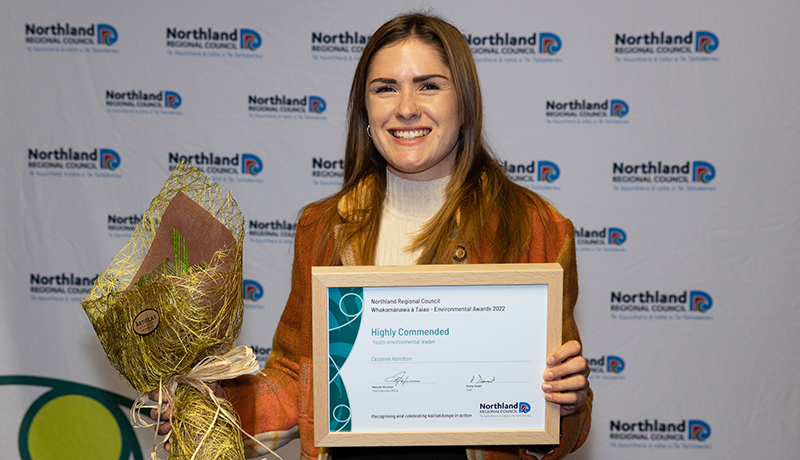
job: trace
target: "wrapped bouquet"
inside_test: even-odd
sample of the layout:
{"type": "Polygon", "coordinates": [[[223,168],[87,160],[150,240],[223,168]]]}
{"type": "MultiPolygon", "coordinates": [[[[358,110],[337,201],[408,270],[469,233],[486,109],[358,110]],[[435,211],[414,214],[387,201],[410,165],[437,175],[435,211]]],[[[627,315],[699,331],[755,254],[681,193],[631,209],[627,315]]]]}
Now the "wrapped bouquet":
{"type": "MultiPolygon", "coordinates": [[[[147,393],[158,390],[166,396],[172,424],[170,459],[244,459],[238,419],[229,403],[215,397],[205,383],[253,372],[259,368],[252,353],[246,346],[231,350],[240,330],[243,316],[242,259],[244,220],[233,197],[198,169],[182,164],[176,168],[144,215],[127,244],[122,248],[99,278],[88,297],[81,302],[111,363],[141,395],[136,406],[140,409],[146,406],[147,393]]],[[[136,409],[131,415],[140,424],[142,420],[136,409]]]]}

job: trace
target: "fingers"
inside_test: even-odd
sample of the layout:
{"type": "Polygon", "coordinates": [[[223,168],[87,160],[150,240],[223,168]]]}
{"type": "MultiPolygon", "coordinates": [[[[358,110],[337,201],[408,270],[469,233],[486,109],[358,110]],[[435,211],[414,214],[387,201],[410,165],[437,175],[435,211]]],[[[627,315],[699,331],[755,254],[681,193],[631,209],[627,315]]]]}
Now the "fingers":
{"type": "Polygon", "coordinates": [[[575,405],[561,405],[560,408],[560,414],[562,417],[570,415],[577,411],[583,404],[582,402],[581,404],[575,405]]]}
{"type": "Polygon", "coordinates": [[[575,374],[579,374],[588,377],[589,371],[588,362],[581,356],[574,357],[563,363],[549,368],[543,374],[543,379],[547,382],[556,380],[575,374]]]}
{"type": "MultiPolygon", "coordinates": [[[[159,407],[151,409],[150,414],[150,419],[162,422],[155,428],[158,435],[167,436],[172,430],[172,426],[170,422],[172,411],[171,409],[167,410],[165,408],[167,404],[167,394],[156,390],[148,394],[149,399],[159,404],[159,407]]],[[[208,382],[207,384],[214,395],[222,399],[227,399],[227,393],[223,387],[219,382],[208,382]]],[[[170,443],[166,442],[164,446],[165,451],[170,451],[170,443]]]]}
{"type": "Polygon", "coordinates": [[[570,340],[558,348],[548,357],[547,362],[548,365],[554,365],[562,362],[572,357],[578,356],[581,354],[582,348],[580,342],[574,340],[570,340]]]}
{"type": "Polygon", "coordinates": [[[588,378],[589,370],[588,363],[581,355],[582,348],[580,343],[572,339],[554,351],[547,359],[548,369],[544,372],[543,377],[545,381],[550,381],[564,377],[573,374],[581,374],[588,378]]]}
{"type": "MultiPolygon", "coordinates": [[[[589,386],[587,378],[580,374],[576,374],[566,378],[557,380],[550,382],[546,382],[542,384],[542,388],[546,395],[546,399],[550,400],[554,399],[547,396],[568,392],[586,391],[589,386]]],[[[570,403],[575,401],[564,400],[563,403],[570,403]]]]}
{"type": "Polygon", "coordinates": [[[545,395],[545,399],[550,402],[564,406],[568,406],[579,407],[585,403],[588,398],[588,393],[585,389],[581,391],[579,391],[560,393],[548,393],[545,395]]]}
{"type": "Polygon", "coordinates": [[[571,340],[554,351],[547,359],[548,368],[543,374],[544,383],[542,385],[546,401],[561,405],[561,416],[568,415],[574,412],[587,401],[589,384],[588,380],[589,370],[588,363],[581,355],[582,348],[579,342],[571,340]]]}
{"type": "Polygon", "coordinates": [[[583,376],[579,374],[551,383],[545,383],[542,387],[545,392],[545,399],[550,402],[560,405],[561,416],[570,415],[580,408],[588,399],[588,380],[583,376]]]}
{"type": "Polygon", "coordinates": [[[172,429],[170,421],[172,410],[164,410],[167,400],[167,395],[157,390],[148,393],[149,399],[157,403],[161,403],[159,408],[153,408],[150,412],[150,418],[155,421],[159,421],[163,422],[155,429],[159,435],[167,435],[172,429]]]}
{"type": "Polygon", "coordinates": [[[588,390],[582,390],[573,392],[547,394],[545,397],[553,397],[549,401],[560,405],[560,410],[561,416],[564,416],[572,414],[585,404],[588,399],[588,390]]]}
{"type": "Polygon", "coordinates": [[[167,421],[158,426],[156,430],[158,434],[164,436],[168,434],[172,431],[172,427],[170,422],[168,421],[167,421]]]}
{"type": "Polygon", "coordinates": [[[155,390],[148,393],[148,398],[153,401],[159,403],[163,404],[167,402],[168,402],[168,397],[166,393],[162,392],[159,390],[155,390]]]}
{"type": "Polygon", "coordinates": [[[166,435],[171,431],[172,427],[170,422],[169,422],[172,412],[171,410],[166,410],[155,408],[150,410],[150,418],[155,421],[159,421],[163,422],[155,429],[159,435],[166,435]]]}
{"type": "Polygon", "coordinates": [[[212,391],[215,396],[221,399],[227,400],[227,393],[223,386],[221,385],[219,381],[214,382],[208,382],[207,384],[212,391]]]}

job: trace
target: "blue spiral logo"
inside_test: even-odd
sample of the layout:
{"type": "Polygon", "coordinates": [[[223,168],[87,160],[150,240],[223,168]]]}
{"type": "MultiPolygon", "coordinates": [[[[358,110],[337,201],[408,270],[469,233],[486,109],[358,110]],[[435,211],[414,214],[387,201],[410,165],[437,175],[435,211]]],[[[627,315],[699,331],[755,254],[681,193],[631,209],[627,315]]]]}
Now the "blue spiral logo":
{"type": "Polygon", "coordinates": [[[100,165],[101,169],[107,169],[112,171],[118,168],[120,164],[120,157],[118,153],[111,149],[100,149],[100,165]]]}
{"type": "Polygon", "coordinates": [[[540,48],[539,50],[540,54],[546,54],[553,55],[560,51],[562,44],[561,40],[556,34],[552,33],[542,32],[540,35],[540,48]]]}
{"type": "Polygon", "coordinates": [[[169,91],[165,91],[165,107],[173,109],[177,109],[181,105],[182,101],[181,96],[177,92],[169,91]]]}
{"type": "Polygon", "coordinates": [[[629,106],[625,101],[621,100],[613,100],[613,98],[610,102],[610,116],[615,117],[621,118],[627,115],[629,110],[629,106]]]}
{"type": "Polygon", "coordinates": [[[248,29],[240,29],[240,48],[245,49],[250,51],[254,51],[260,47],[262,42],[260,34],[254,30],[248,29]]]}
{"type": "Polygon", "coordinates": [[[261,159],[257,156],[252,154],[246,153],[241,153],[242,169],[242,173],[245,174],[254,176],[258,174],[262,171],[263,165],[261,159]]]}
{"type": "Polygon", "coordinates": [[[693,173],[692,182],[708,183],[715,178],[715,169],[713,165],[707,162],[699,161],[695,161],[693,164],[693,173]]]}
{"type": "Polygon", "coordinates": [[[264,292],[261,284],[256,281],[252,280],[243,280],[243,296],[245,300],[252,301],[256,301],[262,298],[264,292]]]}
{"type": "Polygon", "coordinates": [[[608,242],[609,244],[618,246],[624,244],[627,238],[626,234],[623,229],[617,228],[613,228],[609,227],[608,232],[609,230],[608,242]]]}
{"type": "Polygon", "coordinates": [[[706,31],[696,31],[696,52],[700,52],[704,53],[709,54],[713,53],[717,48],[719,43],[718,39],[716,35],[710,32],[706,31]]]}
{"type": "Polygon", "coordinates": [[[318,114],[324,112],[326,108],[326,103],[324,99],[320,97],[316,96],[309,96],[309,111],[312,113],[316,113],[318,114]]]}
{"type": "Polygon", "coordinates": [[[713,305],[713,301],[711,296],[705,292],[701,291],[690,291],[690,311],[694,311],[698,312],[703,313],[707,312],[713,305]]]}
{"type": "Polygon", "coordinates": [[[711,429],[709,425],[705,422],[701,420],[689,420],[688,423],[689,440],[706,441],[710,437],[711,433],[711,429]]]}
{"type": "Polygon", "coordinates": [[[109,46],[111,46],[117,41],[118,37],[117,31],[113,26],[106,24],[97,24],[97,30],[98,44],[109,46]]]}

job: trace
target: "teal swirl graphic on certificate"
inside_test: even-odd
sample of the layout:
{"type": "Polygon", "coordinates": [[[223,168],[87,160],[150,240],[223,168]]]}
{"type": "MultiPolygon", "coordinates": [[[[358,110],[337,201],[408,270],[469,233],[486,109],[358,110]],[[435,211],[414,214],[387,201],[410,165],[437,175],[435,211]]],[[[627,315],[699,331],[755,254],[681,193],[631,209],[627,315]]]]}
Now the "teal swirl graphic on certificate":
{"type": "Polygon", "coordinates": [[[363,288],[328,288],[328,358],[329,376],[328,387],[329,411],[329,428],[330,432],[351,431],[352,426],[350,405],[345,386],[340,374],[341,369],[350,354],[357,337],[364,305],[363,298],[363,288]]]}

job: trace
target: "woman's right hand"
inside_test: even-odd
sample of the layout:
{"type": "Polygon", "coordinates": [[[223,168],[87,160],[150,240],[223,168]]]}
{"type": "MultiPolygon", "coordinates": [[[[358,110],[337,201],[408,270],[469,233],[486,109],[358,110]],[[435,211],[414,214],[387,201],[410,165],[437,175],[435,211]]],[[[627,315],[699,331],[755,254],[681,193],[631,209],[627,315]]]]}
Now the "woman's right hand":
{"type": "MultiPolygon", "coordinates": [[[[159,408],[153,408],[150,413],[150,418],[155,421],[160,419],[161,423],[156,428],[157,434],[160,435],[165,436],[171,432],[172,426],[170,421],[172,413],[172,410],[163,410],[159,416],[159,408]]],[[[222,385],[218,382],[208,382],[207,385],[218,398],[223,399],[227,399],[227,394],[222,385]]],[[[159,400],[159,390],[156,390],[148,394],[149,399],[158,404],[159,400]]],[[[166,406],[167,402],[167,395],[162,393],[161,398],[161,402],[162,408],[166,406]]],[[[166,451],[170,451],[170,445],[168,441],[164,446],[166,451]]]]}
{"type": "MultiPolygon", "coordinates": [[[[157,434],[164,436],[171,432],[172,427],[170,421],[172,411],[163,409],[167,404],[167,394],[161,393],[160,397],[161,408],[153,408],[150,412],[150,417],[152,420],[161,422],[156,428],[157,434]]],[[[156,390],[148,394],[149,399],[157,404],[159,403],[159,390],[156,390]]],[[[164,447],[166,451],[170,451],[170,444],[167,442],[164,447]]]]}

